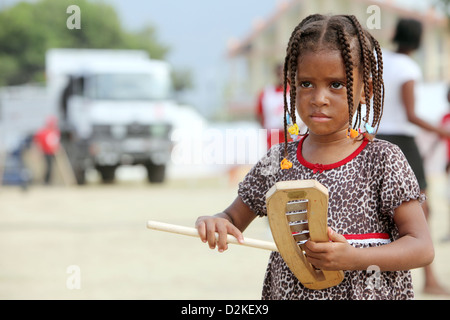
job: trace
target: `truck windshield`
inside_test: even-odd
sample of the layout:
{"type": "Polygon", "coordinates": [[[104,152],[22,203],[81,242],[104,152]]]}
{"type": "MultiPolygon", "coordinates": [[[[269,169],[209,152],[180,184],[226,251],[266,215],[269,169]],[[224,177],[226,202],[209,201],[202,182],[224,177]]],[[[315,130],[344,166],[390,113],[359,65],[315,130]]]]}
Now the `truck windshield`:
{"type": "Polygon", "coordinates": [[[169,75],[159,74],[102,74],[93,76],[88,79],[88,83],[86,87],[86,94],[90,99],[121,100],[157,100],[166,99],[170,96],[171,86],[169,75]]]}

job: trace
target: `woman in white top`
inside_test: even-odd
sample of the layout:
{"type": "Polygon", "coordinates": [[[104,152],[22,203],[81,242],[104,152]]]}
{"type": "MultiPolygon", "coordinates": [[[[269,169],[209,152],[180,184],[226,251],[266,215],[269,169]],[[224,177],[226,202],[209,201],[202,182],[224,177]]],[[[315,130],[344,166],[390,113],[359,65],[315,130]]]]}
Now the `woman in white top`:
{"type": "MultiPolygon", "coordinates": [[[[400,19],[397,24],[395,35],[392,41],[398,46],[395,52],[383,50],[383,56],[384,72],[383,77],[386,90],[385,95],[383,118],[378,131],[377,138],[389,141],[399,146],[405,155],[417,178],[421,191],[426,194],[427,183],[422,159],[415,141],[415,137],[419,128],[438,134],[442,138],[450,137],[450,132],[446,132],[443,128],[430,124],[419,117],[415,112],[415,84],[423,79],[419,65],[409,56],[420,47],[422,31],[422,26],[420,22],[412,19],[400,19]]],[[[424,292],[435,294],[449,294],[446,290],[440,286],[429,265],[425,270],[425,285],[424,292]]],[[[422,206],[428,219],[429,216],[429,207],[425,201],[422,206]]]]}

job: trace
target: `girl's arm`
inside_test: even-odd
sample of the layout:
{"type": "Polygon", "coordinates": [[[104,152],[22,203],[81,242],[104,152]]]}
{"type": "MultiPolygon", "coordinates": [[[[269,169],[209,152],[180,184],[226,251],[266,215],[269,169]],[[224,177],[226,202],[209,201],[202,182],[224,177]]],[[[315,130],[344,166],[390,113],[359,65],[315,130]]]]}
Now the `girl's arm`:
{"type": "Polygon", "coordinates": [[[336,233],[329,229],[329,235],[332,242],[326,243],[317,243],[310,241],[307,242],[305,251],[309,262],[319,268],[326,270],[366,270],[369,266],[374,265],[378,266],[381,271],[389,271],[406,270],[425,266],[431,263],[434,258],[434,250],[427,223],[422,209],[417,199],[402,203],[395,211],[394,219],[399,231],[399,239],[386,245],[376,247],[364,248],[356,248],[350,245],[343,236],[336,233]]]}
{"type": "Polygon", "coordinates": [[[222,212],[212,216],[202,216],[198,218],[195,224],[201,240],[208,243],[211,249],[214,249],[217,245],[219,252],[222,252],[228,248],[226,240],[227,234],[230,234],[234,236],[241,242],[243,242],[243,237],[242,233],[253,220],[256,216],[252,210],[245,204],[239,196],[238,196],[230,206],[222,212]],[[217,241],[215,235],[216,231],[219,235],[218,240],[217,241]]]}

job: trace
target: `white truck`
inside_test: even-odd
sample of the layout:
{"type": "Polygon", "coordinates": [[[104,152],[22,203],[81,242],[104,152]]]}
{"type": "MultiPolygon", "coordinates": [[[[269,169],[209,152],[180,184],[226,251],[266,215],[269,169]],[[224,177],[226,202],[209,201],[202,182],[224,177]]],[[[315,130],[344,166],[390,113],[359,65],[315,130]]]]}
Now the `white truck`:
{"type": "Polygon", "coordinates": [[[76,177],[78,184],[84,184],[86,170],[93,167],[98,170],[103,182],[114,182],[116,168],[121,165],[144,165],[147,170],[149,183],[163,182],[165,178],[166,165],[170,160],[172,144],[170,136],[173,124],[172,120],[178,109],[176,103],[171,97],[172,89],[170,72],[170,67],[166,62],[150,59],[146,52],[137,50],[63,49],[50,49],[46,55],[46,77],[49,102],[57,112],[61,130],[61,141],[64,146],[76,177]]]}

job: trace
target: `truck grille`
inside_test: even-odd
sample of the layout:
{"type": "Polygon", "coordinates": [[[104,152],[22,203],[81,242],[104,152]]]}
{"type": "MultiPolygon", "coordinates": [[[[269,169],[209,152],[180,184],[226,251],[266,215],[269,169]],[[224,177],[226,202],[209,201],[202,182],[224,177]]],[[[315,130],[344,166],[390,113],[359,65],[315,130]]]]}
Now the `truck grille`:
{"type": "Polygon", "coordinates": [[[147,125],[135,123],[127,126],[127,135],[130,136],[148,136],[150,133],[150,125],[147,125]]]}
{"type": "MultiPolygon", "coordinates": [[[[151,124],[153,125],[135,123],[123,127],[123,138],[128,137],[144,137],[167,138],[171,130],[171,125],[167,124],[151,124]]],[[[113,131],[114,129],[112,125],[93,125],[93,137],[114,137],[113,131]]]]}

